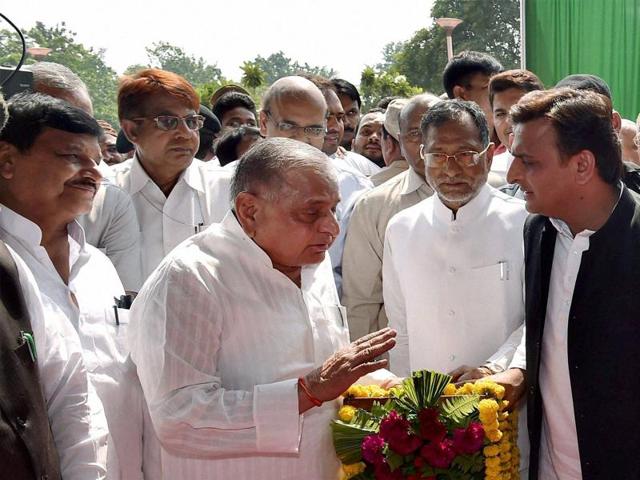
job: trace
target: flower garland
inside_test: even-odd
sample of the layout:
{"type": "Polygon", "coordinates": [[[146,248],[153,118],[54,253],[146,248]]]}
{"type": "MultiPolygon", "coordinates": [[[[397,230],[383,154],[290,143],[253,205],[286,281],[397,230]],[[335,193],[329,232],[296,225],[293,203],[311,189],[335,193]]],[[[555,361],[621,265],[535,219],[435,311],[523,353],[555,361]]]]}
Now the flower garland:
{"type": "MultiPolygon", "coordinates": [[[[517,412],[507,412],[508,403],[504,398],[505,388],[493,382],[480,380],[457,387],[449,382],[442,391],[443,402],[463,396],[476,398],[475,416],[476,420],[469,423],[467,428],[458,428],[450,433],[451,437],[439,443],[435,442],[416,451],[412,443],[420,443],[417,436],[405,433],[410,430],[409,422],[391,409],[378,425],[379,434],[364,437],[362,443],[362,458],[355,462],[342,464],[339,480],[371,478],[371,464],[378,464],[384,453],[391,449],[403,455],[414,455],[419,452],[414,461],[416,473],[403,476],[396,472],[376,470],[374,478],[434,479],[440,479],[440,473],[425,477],[418,473],[425,463],[441,469],[448,469],[455,452],[472,454],[480,448],[484,470],[477,472],[487,480],[519,480],[520,455],[517,445],[517,412]]],[[[387,390],[377,386],[353,385],[343,395],[346,399],[387,398],[400,398],[403,394],[402,386],[387,390]]],[[[421,411],[418,419],[420,426],[419,436],[423,438],[441,437],[433,428],[442,427],[435,409],[428,408],[421,411]]],[[[361,409],[345,403],[338,411],[338,419],[346,424],[359,424],[362,420],[361,409]]]]}

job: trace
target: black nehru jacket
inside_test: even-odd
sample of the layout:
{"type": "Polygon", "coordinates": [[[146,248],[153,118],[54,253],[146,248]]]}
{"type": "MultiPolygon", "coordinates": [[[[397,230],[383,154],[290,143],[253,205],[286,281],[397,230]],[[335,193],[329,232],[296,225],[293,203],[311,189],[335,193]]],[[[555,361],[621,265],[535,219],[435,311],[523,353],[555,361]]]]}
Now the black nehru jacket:
{"type": "Polygon", "coordinates": [[[16,265],[4,243],[0,240],[0,479],[13,480],[57,480],[61,478],[58,456],[52,435],[36,362],[33,358],[24,334],[33,334],[28,313],[20,287],[16,265]]]}
{"type": "MultiPolygon", "coordinates": [[[[583,480],[617,479],[622,480],[640,479],[640,456],[637,449],[640,444],[640,377],[638,373],[640,356],[640,197],[624,186],[619,202],[605,225],[589,237],[589,249],[583,253],[570,309],[567,336],[568,363],[583,480]]],[[[543,335],[556,235],[556,230],[547,217],[530,214],[524,229],[525,255],[525,306],[528,397],[527,402],[530,444],[530,479],[537,480],[543,408],[539,385],[539,376],[543,335]]]]}

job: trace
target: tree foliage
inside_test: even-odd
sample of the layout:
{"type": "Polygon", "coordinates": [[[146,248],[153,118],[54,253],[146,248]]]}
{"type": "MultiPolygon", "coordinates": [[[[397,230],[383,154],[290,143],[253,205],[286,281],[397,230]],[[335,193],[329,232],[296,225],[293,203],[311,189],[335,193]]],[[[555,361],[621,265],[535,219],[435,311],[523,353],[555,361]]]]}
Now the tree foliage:
{"type": "MultiPolygon", "coordinates": [[[[67,66],[81,78],[87,86],[93,101],[94,111],[96,118],[103,119],[114,125],[118,125],[117,114],[117,108],[115,100],[117,92],[117,73],[104,62],[104,49],[96,50],[86,47],[75,39],[76,33],[67,29],[64,22],[53,27],[46,26],[41,22],[36,22],[35,26],[24,33],[28,47],[35,45],[50,48],[51,52],[46,56],[46,60],[67,66]]],[[[9,30],[0,30],[0,63],[4,65],[15,65],[19,62],[21,51],[21,43],[16,33],[9,30]]],[[[34,58],[28,57],[25,63],[29,64],[35,62],[34,58]]]]}
{"type": "Polygon", "coordinates": [[[271,84],[281,77],[303,73],[314,75],[320,75],[329,78],[337,73],[332,69],[325,66],[312,66],[306,62],[302,64],[286,56],[283,51],[278,51],[265,58],[259,55],[254,60],[249,63],[259,66],[265,74],[265,84],[271,84]]]}
{"type": "Polygon", "coordinates": [[[195,86],[214,81],[219,81],[223,80],[221,70],[215,65],[210,65],[201,57],[197,57],[188,54],[181,48],[166,42],[154,42],[152,46],[145,49],[149,58],[150,66],[174,72],[182,76],[195,86]]]}
{"type": "Polygon", "coordinates": [[[245,61],[241,67],[243,73],[241,82],[245,87],[252,88],[257,88],[265,84],[265,73],[261,66],[255,62],[249,62],[245,61]]]}
{"type": "MultiPolygon", "coordinates": [[[[476,0],[435,0],[431,14],[432,18],[451,17],[464,20],[453,32],[453,43],[455,52],[466,50],[475,50],[493,55],[507,68],[518,68],[520,61],[520,19],[519,0],[485,0],[481,2],[476,0]]],[[[423,88],[433,93],[438,94],[443,91],[441,76],[447,61],[445,32],[435,23],[430,27],[418,30],[409,40],[401,44],[388,44],[383,51],[385,69],[395,71],[406,76],[409,83],[423,88]]]]}
{"type": "Polygon", "coordinates": [[[410,84],[405,76],[394,70],[386,71],[368,66],[363,71],[361,76],[360,93],[363,104],[362,108],[365,112],[375,105],[378,101],[385,97],[392,96],[409,97],[421,93],[421,89],[410,84]]]}

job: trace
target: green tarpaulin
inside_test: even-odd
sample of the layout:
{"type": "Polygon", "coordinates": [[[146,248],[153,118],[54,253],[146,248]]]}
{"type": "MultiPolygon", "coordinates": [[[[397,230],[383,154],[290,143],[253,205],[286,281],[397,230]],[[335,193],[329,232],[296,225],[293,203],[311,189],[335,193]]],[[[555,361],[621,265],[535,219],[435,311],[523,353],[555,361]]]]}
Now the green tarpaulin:
{"type": "Polygon", "coordinates": [[[640,0],[523,0],[525,9],[525,34],[526,66],[540,77],[548,88],[559,80],[571,73],[588,73],[597,75],[606,80],[612,90],[614,106],[624,118],[635,120],[640,110],[640,0]]]}

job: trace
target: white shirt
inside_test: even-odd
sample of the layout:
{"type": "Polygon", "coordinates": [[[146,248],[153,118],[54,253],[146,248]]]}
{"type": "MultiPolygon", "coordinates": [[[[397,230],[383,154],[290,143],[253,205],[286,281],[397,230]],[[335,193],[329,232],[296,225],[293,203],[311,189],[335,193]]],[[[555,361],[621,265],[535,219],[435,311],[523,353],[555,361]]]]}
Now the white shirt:
{"type": "Polygon", "coordinates": [[[329,422],[336,414],[337,402],[333,401],[298,415],[297,378],[311,371],[348,342],[348,329],[344,309],[339,304],[328,257],[321,264],[302,267],[301,289],[273,266],[268,256],[244,232],[233,214],[229,213],[222,222],[193,237],[172,252],[148,280],[136,300],[131,313],[131,348],[155,427],[163,446],[162,461],[165,478],[197,480],[224,479],[247,479],[276,480],[305,478],[319,480],[336,478],[339,468],[332,444],[329,422]]]}
{"type": "Polygon", "coordinates": [[[134,207],[128,194],[113,183],[113,170],[102,161],[97,167],[103,176],[103,181],[94,198],[91,211],[77,219],[84,230],[86,241],[90,244],[103,251],[112,262],[126,290],[137,292],[142,285],[140,239],[140,231],[134,207]]]}
{"type": "Polygon", "coordinates": [[[126,340],[126,312],[121,312],[120,325],[115,325],[114,298],[124,294],[124,289],[112,264],[100,251],[85,242],[83,230],[77,222],[70,223],[68,227],[70,276],[68,285],[62,280],[41,242],[41,230],[36,224],[7,208],[0,209],[0,237],[17,252],[33,273],[41,293],[46,314],[69,321],[78,334],[90,379],[103,405],[111,438],[107,460],[108,479],[142,478],[141,474],[143,461],[143,434],[148,434],[150,444],[144,447],[149,448],[154,437],[144,430],[143,419],[144,413],[141,389],[131,362],[126,362],[128,352],[126,340]],[[73,295],[77,300],[79,308],[73,300],[73,295]]]}
{"type": "Polygon", "coordinates": [[[335,153],[329,157],[341,161],[364,176],[368,177],[380,171],[382,167],[380,167],[362,155],[352,151],[345,151],[339,154],[335,153]]]}
{"type": "Polygon", "coordinates": [[[141,233],[142,257],[142,275],[144,281],[167,254],[181,242],[215,222],[220,222],[230,207],[229,192],[230,174],[224,170],[196,159],[188,166],[167,198],[160,189],[151,179],[140,164],[136,154],[133,158],[113,167],[116,183],[130,194],[136,211],[141,233]]]}
{"type": "Polygon", "coordinates": [[[514,157],[508,150],[493,157],[489,177],[489,182],[493,187],[497,188],[507,184],[506,176],[514,157]]]}
{"type": "Polygon", "coordinates": [[[329,157],[331,163],[334,167],[338,178],[339,191],[341,199],[336,210],[336,218],[340,227],[340,231],[329,251],[330,256],[337,288],[339,292],[341,291],[342,277],[342,257],[346,235],[350,218],[356,203],[361,195],[373,188],[373,185],[370,180],[344,163],[342,159],[329,157]]]}
{"type": "Polygon", "coordinates": [[[47,412],[55,444],[60,462],[61,474],[65,480],[89,480],[104,479],[106,472],[106,464],[108,431],[101,403],[95,396],[94,390],[90,392],[87,374],[78,337],[66,320],[49,317],[45,320],[45,310],[35,279],[22,259],[7,244],[7,248],[15,261],[21,288],[29,313],[31,325],[36,346],[38,370],[47,408],[47,412]]]}
{"type": "Polygon", "coordinates": [[[594,232],[587,229],[573,237],[569,228],[562,220],[550,219],[557,231],[549,289],[542,343],[539,380],[543,406],[543,413],[540,448],[539,477],[547,480],[578,480],[582,477],[568,360],[567,339],[569,314],[577,276],[581,265],[582,254],[589,249],[589,238],[594,232]]]}

